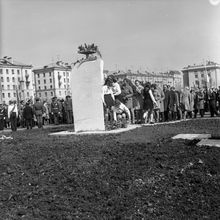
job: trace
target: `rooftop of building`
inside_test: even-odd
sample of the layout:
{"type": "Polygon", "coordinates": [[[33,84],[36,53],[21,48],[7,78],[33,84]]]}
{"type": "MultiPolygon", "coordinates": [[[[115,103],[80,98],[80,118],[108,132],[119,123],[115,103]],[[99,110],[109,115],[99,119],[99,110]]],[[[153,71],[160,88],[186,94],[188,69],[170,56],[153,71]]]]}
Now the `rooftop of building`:
{"type": "Polygon", "coordinates": [[[4,57],[0,59],[0,66],[5,67],[23,67],[32,68],[32,65],[22,63],[15,60],[11,57],[5,56],[4,57]]]}
{"type": "Polygon", "coordinates": [[[199,71],[199,69],[212,68],[220,68],[220,64],[217,63],[212,61],[206,61],[200,64],[198,64],[188,65],[188,66],[183,68],[182,71],[194,70],[198,69],[199,71]]]}
{"type": "Polygon", "coordinates": [[[69,70],[73,69],[71,68],[71,64],[70,66],[69,64],[62,61],[58,61],[56,62],[50,63],[42,67],[35,68],[33,71],[35,72],[36,71],[41,71],[47,69],[52,69],[65,70],[69,70]]]}

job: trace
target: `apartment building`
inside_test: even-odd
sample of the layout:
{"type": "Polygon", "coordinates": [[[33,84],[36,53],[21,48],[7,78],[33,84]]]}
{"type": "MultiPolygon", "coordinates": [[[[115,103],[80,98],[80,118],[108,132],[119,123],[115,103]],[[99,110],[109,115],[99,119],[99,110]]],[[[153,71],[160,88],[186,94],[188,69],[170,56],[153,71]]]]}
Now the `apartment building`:
{"type": "Polygon", "coordinates": [[[0,61],[0,103],[4,103],[8,104],[10,99],[11,100],[16,100],[18,101],[25,100],[25,101],[34,97],[34,83],[32,69],[32,65],[24,64],[14,60],[10,57],[4,56],[6,57],[1,58],[0,61]]]}
{"type": "Polygon", "coordinates": [[[214,62],[210,61],[206,61],[204,64],[196,65],[197,64],[186,66],[188,67],[183,68],[182,73],[183,71],[183,80],[184,86],[192,87],[209,88],[213,87],[218,88],[220,85],[220,65],[214,62]]]}
{"type": "Polygon", "coordinates": [[[67,95],[71,95],[70,82],[71,66],[61,61],[59,61],[55,63],[52,63],[43,67],[34,69],[33,71],[34,75],[35,85],[36,97],[42,98],[40,99],[50,101],[55,96],[61,99],[64,99],[67,95]]]}

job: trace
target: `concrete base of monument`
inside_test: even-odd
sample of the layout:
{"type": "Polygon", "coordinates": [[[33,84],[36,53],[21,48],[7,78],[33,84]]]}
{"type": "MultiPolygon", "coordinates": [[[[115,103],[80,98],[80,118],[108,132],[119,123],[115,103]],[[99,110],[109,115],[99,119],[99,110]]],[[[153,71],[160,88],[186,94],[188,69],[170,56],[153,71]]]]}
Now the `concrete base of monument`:
{"type": "Polygon", "coordinates": [[[201,141],[197,143],[197,146],[205,146],[216,147],[220,147],[220,139],[202,139],[201,141]]]}
{"type": "Polygon", "coordinates": [[[198,140],[211,138],[211,134],[179,134],[171,138],[174,139],[183,139],[192,140],[196,139],[198,140]]]}
{"type": "Polygon", "coordinates": [[[60,136],[77,135],[82,135],[103,134],[115,134],[124,132],[136,129],[137,128],[141,127],[141,125],[128,125],[128,127],[126,128],[118,128],[118,129],[102,131],[103,130],[91,131],[83,131],[79,132],[69,131],[63,131],[51,133],[50,132],[49,136],[60,136]]]}

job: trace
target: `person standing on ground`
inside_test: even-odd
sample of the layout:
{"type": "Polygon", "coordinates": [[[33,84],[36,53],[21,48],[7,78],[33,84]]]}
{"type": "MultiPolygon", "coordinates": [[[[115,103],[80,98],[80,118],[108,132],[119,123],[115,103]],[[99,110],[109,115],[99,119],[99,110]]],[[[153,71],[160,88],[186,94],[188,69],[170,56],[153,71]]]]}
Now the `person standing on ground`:
{"type": "Polygon", "coordinates": [[[36,97],[36,102],[33,106],[33,110],[36,117],[38,128],[42,128],[43,126],[43,121],[42,116],[44,112],[44,108],[43,104],[38,97],[37,99],[36,97]]]}
{"type": "Polygon", "coordinates": [[[169,121],[169,107],[170,97],[169,92],[170,92],[167,86],[168,85],[163,85],[163,89],[164,95],[165,96],[163,101],[164,103],[164,121],[169,121]]]}
{"type": "Polygon", "coordinates": [[[4,130],[4,111],[3,104],[0,104],[0,130],[4,130]]]}
{"type": "Polygon", "coordinates": [[[187,115],[190,110],[190,101],[191,99],[189,89],[188,87],[185,87],[181,93],[180,97],[180,101],[182,106],[182,108],[184,112],[184,120],[186,120],[187,115]]]}
{"type": "Polygon", "coordinates": [[[149,82],[145,84],[143,93],[144,99],[143,111],[144,110],[143,118],[145,121],[146,124],[148,121],[148,119],[150,124],[154,124],[153,119],[153,113],[154,105],[157,105],[157,103],[153,95],[153,93],[151,89],[151,84],[149,82]]]}
{"type": "Polygon", "coordinates": [[[59,125],[59,116],[61,113],[61,109],[62,111],[60,103],[58,102],[57,97],[53,97],[52,99],[51,108],[51,114],[53,115],[54,123],[55,125],[59,125]]]}
{"type": "Polygon", "coordinates": [[[8,112],[8,118],[10,119],[11,129],[13,131],[17,131],[17,126],[18,112],[18,108],[16,102],[17,101],[9,101],[8,112]]]}
{"type": "Polygon", "coordinates": [[[73,122],[73,115],[72,104],[72,100],[70,96],[68,95],[67,94],[66,99],[64,102],[64,108],[66,116],[67,124],[72,124],[73,122]]]}
{"type": "Polygon", "coordinates": [[[28,102],[27,102],[23,110],[23,117],[25,120],[26,125],[27,129],[32,129],[32,121],[34,114],[32,107],[30,107],[30,103],[28,102]]]}
{"type": "Polygon", "coordinates": [[[200,114],[201,117],[204,117],[204,99],[205,97],[204,93],[202,89],[199,89],[198,94],[197,92],[198,102],[198,110],[200,114]]]}
{"type": "Polygon", "coordinates": [[[218,116],[218,113],[216,107],[217,96],[215,91],[214,88],[212,88],[208,91],[208,95],[209,105],[211,117],[214,117],[214,115],[218,116]]]}

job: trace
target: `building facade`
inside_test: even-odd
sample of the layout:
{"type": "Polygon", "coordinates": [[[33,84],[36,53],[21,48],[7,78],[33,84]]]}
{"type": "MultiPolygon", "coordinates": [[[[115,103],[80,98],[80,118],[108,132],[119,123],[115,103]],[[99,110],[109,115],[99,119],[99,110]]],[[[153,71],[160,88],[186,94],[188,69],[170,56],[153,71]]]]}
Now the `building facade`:
{"type": "Polygon", "coordinates": [[[146,71],[145,73],[142,73],[138,71],[136,72],[126,71],[128,72],[120,71],[116,72],[110,71],[104,71],[105,76],[113,74],[120,81],[126,78],[130,79],[134,84],[135,80],[138,80],[144,83],[148,82],[157,84],[161,89],[164,84],[168,85],[173,86],[178,90],[180,90],[183,86],[183,77],[181,72],[179,71],[170,71],[163,73],[156,73],[152,72],[152,73],[146,71]]]}
{"type": "Polygon", "coordinates": [[[208,60],[205,64],[188,66],[184,68],[183,67],[182,73],[183,71],[183,77],[184,87],[187,86],[191,88],[193,87],[198,88],[209,88],[213,87],[218,88],[220,85],[220,65],[216,63],[209,61],[208,60]]]}
{"type": "Polygon", "coordinates": [[[35,82],[35,85],[36,97],[38,97],[42,100],[52,101],[51,100],[52,98],[56,96],[60,99],[64,99],[67,95],[71,95],[70,82],[71,67],[66,63],[61,62],[63,61],[58,61],[58,62],[50,64],[41,68],[38,68],[33,70],[35,82]]]}
{"type": "Polygon", "coordinates": [[[23,64],[14,60],[10,57],[5,57],[1,59],[0,60],[0,103],[4,103],[8,104],[10,99],[11,100],[15,100],[20,101],[22,100],[27,101],[28,99],[32,99],[34,96],[34,82],[32,70],[32,65],[23,64]]]}

